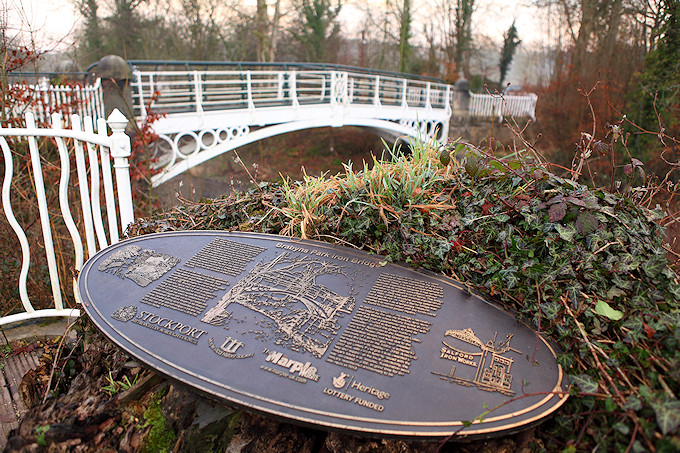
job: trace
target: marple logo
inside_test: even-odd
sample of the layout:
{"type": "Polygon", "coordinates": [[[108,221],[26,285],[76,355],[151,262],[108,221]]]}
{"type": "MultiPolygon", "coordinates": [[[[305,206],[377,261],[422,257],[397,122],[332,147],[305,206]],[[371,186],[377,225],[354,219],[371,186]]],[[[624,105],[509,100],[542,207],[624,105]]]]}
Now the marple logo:
{"type": "Polygon", "coordinates": [[[264,361],[273,363],[286,369],[292,374],[297,373],[300,377],[317,382],[319,381],[319,376],[317,373],[317,367],[312,366],[311,362],[302,363],[289,358],[280,352],[265,349],[264,352],[267,356],[264,361]]]}
{"type": "Polygon", "coordinates": [[[133,305],[129,305],[118,309],[110,316],[115,320],[123,322],[128,322],[136,316],[137,312],[137,307],[133,305]]]}

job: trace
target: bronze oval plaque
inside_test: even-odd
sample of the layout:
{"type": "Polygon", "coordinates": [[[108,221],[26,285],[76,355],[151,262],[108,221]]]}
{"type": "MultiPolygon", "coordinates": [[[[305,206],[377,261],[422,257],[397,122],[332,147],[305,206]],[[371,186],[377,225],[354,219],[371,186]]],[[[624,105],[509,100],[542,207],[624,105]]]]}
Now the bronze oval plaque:
{"type": "Polygon", "coordinates": [[[511,315],[470,294],[452,280],[384,262],[380,257],[338,246],[271,235],[204,231],[154,234],[128,240],[101,251],[85,264],[78,281],[84,308],[99,328],[115,343],[161,373],[233,403],[300,422],[373,434],[431,438],[452,435],[491,435],[533,424],[557,409],[566,400],[564,377],[550,344],[511,315]]]}

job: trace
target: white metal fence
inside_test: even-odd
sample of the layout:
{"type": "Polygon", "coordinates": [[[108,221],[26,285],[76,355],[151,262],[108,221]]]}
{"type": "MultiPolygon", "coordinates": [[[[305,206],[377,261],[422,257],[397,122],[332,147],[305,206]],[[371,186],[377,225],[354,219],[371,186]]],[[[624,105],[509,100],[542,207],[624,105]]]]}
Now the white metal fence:
{"type": "Polygon", "coordinates": [[[470,116],[484,118],[497,118],[501,120],[505,117],[511,116],[518,117],[528,117],[535,121],[535,111],[538,95],[531,93],[523,95],[498,95],[470,93],[469,108],[470,116]]]}
{"type": "Polygon", "coordinates": [[[0,146],[3,152],[5,173],[2,188],[2,203],[6,220],[14,231],[21,247],[22,262],[17,284],[23,310],[0,318],[0,326],[23,320],[44,317],[79,315],[79,310],[64,308],[63,297],[52,231],[56,223],[63,223],[68,230],[75,254],[74,265],[76,274],[82,268],[86,249],[88,258],[101,249],[119,241],[120,234],[134,219],[130,184],[128,159],[131,151],[130,140],[124,131],[128,121],[117,109],[106,120],[99,118],[96,134],[92,119],[88,117],[83,119],[76,115],[71,116],[72,129],[62,129],[62,117],[56,113],[51,117],[52,128],[37,128],[33,113],[25,113],[26,125],[22,128],[0,128],[0,146]],[[17,221],[11,200],[14,170],[19,165],[27,147],[34,192],[30,194],[31,202],[37,203],[42,231],[42,242],[38,248],[44,248],[54,304],[54,308],[36,310],[31,302],[27,288],[27,279],[32,253],[24,226],[17,221]],[[50,215],[43,174],[59,168],[58,196],[61,216],[50,215]],[[39,147],[41,143],[45,144],[47,140],[52,141],[58,149],[59,162],[47,162],[39,147]],[[74,180],[70,182],[72,161],[76,167],[74,180]],[[79,226],[74,220],[75,208],[78,212],[79,226]],[[115,171],[115,190],[112,166],[115,171]],[[107,134],[107,123],[112,132],[107,134]],[[106,207],[102,208],[102,199],[106,207]]]}
{"type": "Polygon", "coordinates": [[[5,112],[7,117],[20,117],[29,111],[33,113],[36,122],[45,124],[50,122],[52,113],[58,110],[68,120],[73,113],[81,118],[90,117],[95,121],[100,118],[104,118],[104,108],[101,79],[97,79],[93,85],[51,85],[45,77],[39,83],[34,85],[22,83],[11,84],[8,88],[13,101],[12,106],[6,106],[10,111],[5,112]]]}

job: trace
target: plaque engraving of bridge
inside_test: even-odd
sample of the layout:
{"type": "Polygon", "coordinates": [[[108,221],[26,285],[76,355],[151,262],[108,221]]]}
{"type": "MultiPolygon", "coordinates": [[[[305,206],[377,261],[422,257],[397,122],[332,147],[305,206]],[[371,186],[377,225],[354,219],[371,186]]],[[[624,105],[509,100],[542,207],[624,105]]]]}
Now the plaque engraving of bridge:
{"type": "Polygon", "coordinates": [[[232,404],[306,424],[373,435],[389,435],[433,439],[459,434],[463,436],[490,436],[532,425],[557,410],[567,400],[566,384],[553,347],[530,328],[447,278],[383,262],[381,257],[323,243],[262,234],[194,231],[156,234],[127,240],[101,251],[86,263],[79,277],[79,291],[85,310],[98,327],[115,343],[158,372],[232,404]]]}

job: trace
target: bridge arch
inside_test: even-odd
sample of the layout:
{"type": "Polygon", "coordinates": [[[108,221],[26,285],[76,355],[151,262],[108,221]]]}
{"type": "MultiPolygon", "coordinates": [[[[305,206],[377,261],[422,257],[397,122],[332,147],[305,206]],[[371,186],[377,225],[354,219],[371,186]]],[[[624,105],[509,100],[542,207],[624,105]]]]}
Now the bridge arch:
{"type": "MultiPolygon", "coordinates": [[[[185,172],[192,168],[218,156],[255,142],[286,133],[308,129],[328,127],[337,127],[330,118],[282,123],[252,130],[247,126],[204,130],[197,133],[192,131],[179,133],[172,136],[159,133],[159,141],[166,146],[161,146],[162,151],[157,155],[157,167],[161,167],[165,170],[151,178],[152,187],[156,187],[185,172]]],[[[364,118],[348,122],[342,126],[355,126],[376,129],[396,137],[408,137],[414,140],[421,140],[436,139],[438,132],[445,126],[440,123],[424,122],[416,127],[412,124],[401,124],[396,122],[377,119],[364,118]]]]}

